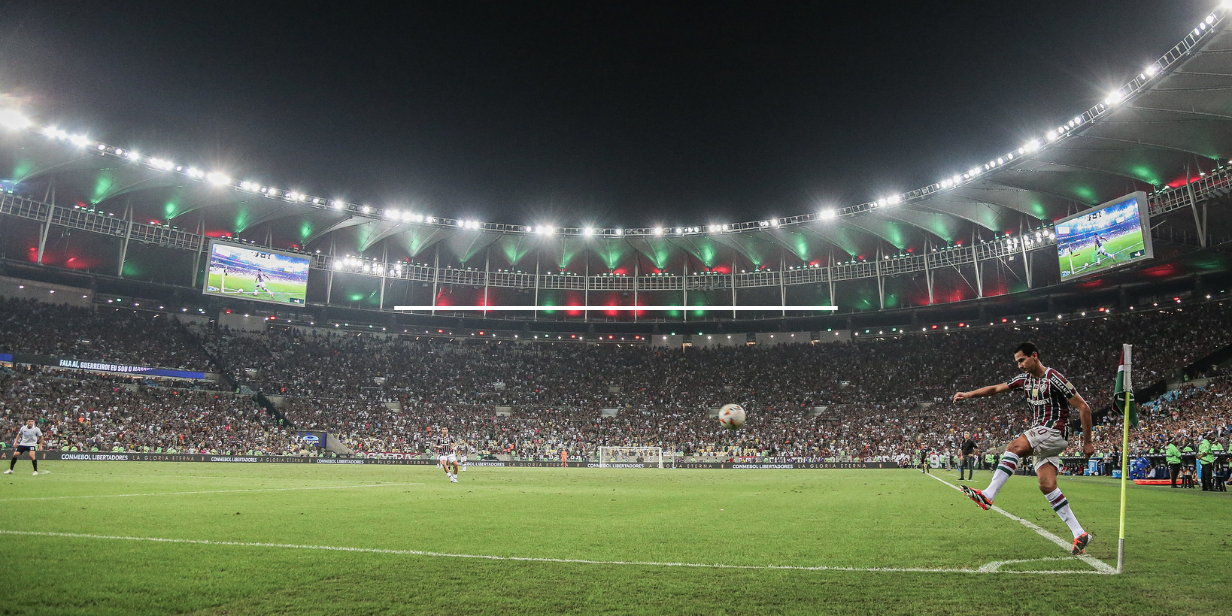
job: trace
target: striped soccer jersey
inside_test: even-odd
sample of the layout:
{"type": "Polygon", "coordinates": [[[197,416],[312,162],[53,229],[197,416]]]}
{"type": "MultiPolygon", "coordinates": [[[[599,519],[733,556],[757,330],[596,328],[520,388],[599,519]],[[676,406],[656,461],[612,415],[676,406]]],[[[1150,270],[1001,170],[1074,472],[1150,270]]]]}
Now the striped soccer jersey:
{"type": "Polygon", "coordinates": [[[1007,383],[1011,390],[1022,389],[1033,412],[1033,425],[1065,431],[1069,416],[1069,399],[1076,395],[1076,389],[1064,376],[1052,368],[1048,368],[1043,377],[1036,377],[1028,373],[1022,373],[1007,383]]]}

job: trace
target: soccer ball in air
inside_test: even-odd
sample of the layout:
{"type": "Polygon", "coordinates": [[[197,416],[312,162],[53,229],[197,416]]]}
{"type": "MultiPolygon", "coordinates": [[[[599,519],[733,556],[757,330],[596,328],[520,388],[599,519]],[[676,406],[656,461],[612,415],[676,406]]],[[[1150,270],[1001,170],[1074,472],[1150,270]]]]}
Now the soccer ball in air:
{"type": "Polygon", "coordinates": [[[721,424],[726,428],[732,430],[738,429],[745,423],[746,417],[745,411],[740,405],[734,404],[726,404],[720,408],[718,416],[721,424]]]}

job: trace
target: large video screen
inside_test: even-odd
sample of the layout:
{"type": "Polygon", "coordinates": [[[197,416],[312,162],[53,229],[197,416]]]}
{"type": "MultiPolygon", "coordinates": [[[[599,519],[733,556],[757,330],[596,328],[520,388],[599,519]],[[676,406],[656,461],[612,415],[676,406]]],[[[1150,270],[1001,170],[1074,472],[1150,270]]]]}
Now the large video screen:
{"type": "Polygon", "coordinates": [[[234,297],[283,304],[305,305],[306,301],[306,291],[309,268],[309,257],[274,251],[250,248],[213,240],[210,245],[210,256],[204,290],[206,294],[234,297]]]}
{"type": "Polygon", "coordinates": [[[1104,204],[1092,210],[1057,221],[1054,226],[1062,281],[1104,272],[1153,257],[1149,223],[1148,200],[1145,192],[1136,192],[1104,204]]]}

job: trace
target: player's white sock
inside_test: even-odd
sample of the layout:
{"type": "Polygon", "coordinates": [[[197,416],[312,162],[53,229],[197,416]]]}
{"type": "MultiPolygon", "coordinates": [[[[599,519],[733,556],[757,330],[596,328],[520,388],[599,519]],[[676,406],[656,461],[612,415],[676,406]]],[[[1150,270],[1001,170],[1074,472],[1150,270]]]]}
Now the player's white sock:
{"type": "Polygon", "coordinates": [[[991,483],[982,493],[990,500],[995,500],[996,495],[1006,482],[1014,473],[1019,462],[1019,457],[1011,452],[1006,452],[1002,457],[997,467],[994,471],[991,483]]]}
{"type": "Polygon", "coordinates": [[[1067,500],[1059,488],[1044,496],[1058,515],[1069,527],[1075,539],[1085,532],[1073,513],[1067,500]]]}

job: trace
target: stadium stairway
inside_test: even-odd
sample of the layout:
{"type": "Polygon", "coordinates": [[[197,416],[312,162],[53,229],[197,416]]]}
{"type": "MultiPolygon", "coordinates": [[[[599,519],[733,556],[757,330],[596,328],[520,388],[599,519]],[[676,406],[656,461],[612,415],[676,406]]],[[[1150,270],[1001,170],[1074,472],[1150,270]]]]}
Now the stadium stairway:
{"type": "Polygon", "coordinates": [[[221,355],[215,353],[206,345],[198,335],[177,319],[171,321],[176,324],[182,335],[198,347],[218,370],[220,375],[220,379],[227,384],[231,391],[244,395],[254,395],[254,401],[264,408],[269,415],[279,421],[282,426],[295,427],[280,409],[261,392],[253,389],[246,383],[240,381],[235,378],[229,366],[221,355]]]}

